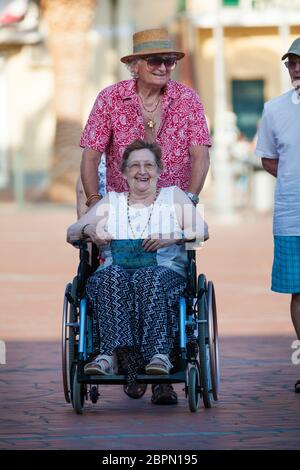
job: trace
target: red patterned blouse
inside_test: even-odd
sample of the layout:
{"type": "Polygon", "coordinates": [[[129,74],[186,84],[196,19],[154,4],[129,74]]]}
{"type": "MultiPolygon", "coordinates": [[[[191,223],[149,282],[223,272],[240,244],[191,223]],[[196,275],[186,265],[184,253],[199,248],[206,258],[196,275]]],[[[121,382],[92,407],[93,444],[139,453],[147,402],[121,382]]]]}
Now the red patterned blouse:
{"type": "MultiPolygon", "coordinates": [[[[84,148],[90,148],[101,152],[105,152],[107,169],[106,173],[107,191],[114,191],[121,192],[127,190],[127,185],[120,172],[119,167],[125,147],[137,139],[145,139],[144,122],[138,99],[136,87],[136,80],[132,79],[117,83],[102,90],[97,97],[81,137],[80,146],[84,148]]],[[[191,172],[191,159],[189,153],[189,147],[199,145],[211,146],[211,142],[204,113],[203,106],[197,94],[191,89],[173,80],[169,80],[167,84],[163,95],[161,124],[156,137],[157,143],[161,146],[164,165],[164,170],[161,174],[158,183],[158,187],[177,186],[184,190],[188,188],[191,172]]]]}

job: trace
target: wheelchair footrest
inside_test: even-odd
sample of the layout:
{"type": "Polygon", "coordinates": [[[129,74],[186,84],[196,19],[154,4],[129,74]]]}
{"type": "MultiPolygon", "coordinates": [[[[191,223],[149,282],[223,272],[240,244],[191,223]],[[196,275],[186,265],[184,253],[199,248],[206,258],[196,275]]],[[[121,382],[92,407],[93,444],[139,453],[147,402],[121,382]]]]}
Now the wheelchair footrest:
{"type": "Polygon", "coordinates": [[[137,380],[137,382],[142,383],[149,383],[153,384],[162,383],[180,383],[185,382],[186,378],[186,374],[185,371],[179,371],[172,374],[166,375],[148,375],[144,374],[142,375],[138,375],[137,380]]]}
{"type": "MultiPolygon", "coordinates": [[[[90,384],[96,385],[99,384],[127,384],[127,377],[124,375],[97,375],[79,374],[77,378],[79,383],[90,384]]],[[[186,381],[186,375],[185,371],[180,371],[173,374],[165,375],[137,375],[137,382],[142,383],[148,383],[152,384],[163,383],[181,383],[186,381]]]]}

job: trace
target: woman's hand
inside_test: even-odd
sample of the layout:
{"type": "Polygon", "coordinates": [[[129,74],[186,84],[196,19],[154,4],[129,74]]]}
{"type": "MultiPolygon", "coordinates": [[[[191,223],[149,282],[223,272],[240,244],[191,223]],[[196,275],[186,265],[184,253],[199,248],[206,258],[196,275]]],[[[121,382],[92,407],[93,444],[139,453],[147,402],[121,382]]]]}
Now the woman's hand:
{"type": "Polygon", "coordinates": [[[112,236],[106,230],[102,228],[100,229],[94,224],[90,224],[85,228],[84,232],[88,241],[92,241],[94,243],[98,246],[103,246],[108,245],[111,240],[112,240],[112,236]]]}
{"type": "Polygon", "coordinates": [[[158,249],[167,247],[180,241],[179,239],[168,239],[163,237],[163,235],[159,234],[160,235],[155,234],[157,235],[152,235],[148,236],[145,240],[144,239],[142,245],[145,251],[149,252],[153,252],[158,250],[158,249]]]}
{"type": "MultiPolygon", "coordinates": [[[[84,229],[84,236],[85,234],[84,240],[88,241],[92,241],[94,243],[98,246],[106,245],[111,241],[112,237],[106,230],[97,228],[96,224],[87,224],[84,229]]],[[[75,241],[82,239],[82,235],[81,231],[83,227],[83,225],[77,222],[69,227],[67,231],[67,242],[73,245],[75,241]]]]}

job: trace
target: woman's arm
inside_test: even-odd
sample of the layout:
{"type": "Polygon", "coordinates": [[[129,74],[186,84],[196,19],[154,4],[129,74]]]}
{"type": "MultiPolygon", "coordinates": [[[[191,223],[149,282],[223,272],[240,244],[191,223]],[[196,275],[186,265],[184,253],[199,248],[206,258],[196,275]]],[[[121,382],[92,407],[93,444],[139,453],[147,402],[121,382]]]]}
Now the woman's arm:
{"type": "Polygon", "coordinates": [[[177,244],[195,240],[200,241],[204,241],[209,238],[208,231],[208,226],[201,216],[199,212],[186,194],[182,190],[175,186],[174,191],[174,201],[175,209],[179,225],[183,231],[183,239],[165,238],[156,234],[152,234],[144,240],[142,245],[146,251],[156,251],[157,249],[166,247],[176,243],[177,244]]]}
{"type": "Polygon", "coordinates": [[[68,227],[67,232],[67,242],[72,244],[75,241],[84,238],[89,238],[96,243],[102,240],[107,240],[107,233],[104,229],[108,219],[109,209],[109,196],[107,195],[96,204],[75,223],[68,227]],[[85,227],[83,237],[82,231],[83,227],[85,227]]]}
{"type": "Polygon", "coordinates": [[[209,237],[207,224],[201,216],[199,208],[197,209],[187,195],[180,188],[176,187],[174,189],[174,201],[175,209],[178,221],[183,231],[185,241],[196,239],[202,241],[206,241],[209,237]]]}
{"type": "Polygon", "coordinates": [[[192,163],[191,174],[188,190],[189,191],[197,195],[200,193],[204,185],[205,181],[209,168],[210,164],[209,151],[208,147],[204,145],[196,145],[198,146],[193,146],[188,149],[190,154],[192,163]]]}

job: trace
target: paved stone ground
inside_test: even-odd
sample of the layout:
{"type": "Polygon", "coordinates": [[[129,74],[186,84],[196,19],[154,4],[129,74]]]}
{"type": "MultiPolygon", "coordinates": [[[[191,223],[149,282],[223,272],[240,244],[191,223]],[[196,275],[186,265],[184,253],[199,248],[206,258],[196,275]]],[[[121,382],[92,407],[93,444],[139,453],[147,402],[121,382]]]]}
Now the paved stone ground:
{"type": "Polygon", "coordinates": [[[0,206],[2,225],[0,236],[1,256],[0,339],[5,340],[7,349],[7,365],[0,365],[1,416],[0,421],[0,449],[241,449],[300,449],[300,396],[293,393],[293,384],[300,376],[300,367],[291,364],[291,343],[295,338],[289,318],[289,297],[268,292],[269,274],[272,258],[271,231],[271,219],[267,217],[255,219],[251,214],[232,225],[220,225],[208,214],[211,238],[199,255],[199,267],[215,282],[219,317],[221,372],[221,400],[208,411],[201,407],[197,413],[191,414],[182,391],[183,384],[178,384],[179,404],[174,407],[160,407],[150,404],[150,391],[140,400],[130,400],[118,386],[101,387],[101,398],[96,406],[88,402],[82,416],[75,415],[70,405],[64,402],[61,378],[60,341],[62,298],[65,284],[71,279],[77,266],[77,252],[65,243],[65,226],[72,222],[74,212],[69,208],[40,207],[19,213],[10,206],[0,206]]]}

